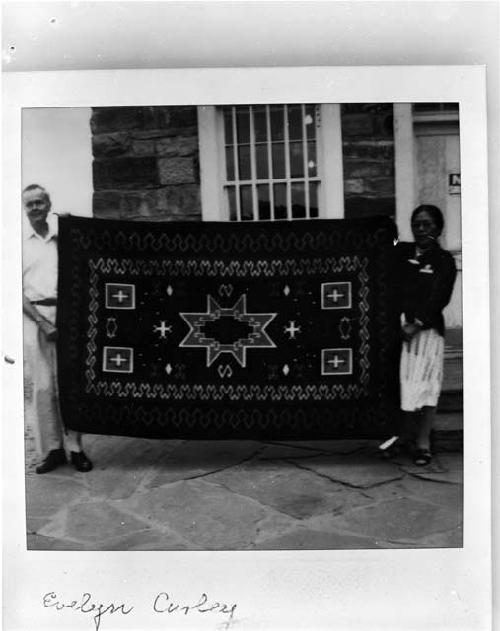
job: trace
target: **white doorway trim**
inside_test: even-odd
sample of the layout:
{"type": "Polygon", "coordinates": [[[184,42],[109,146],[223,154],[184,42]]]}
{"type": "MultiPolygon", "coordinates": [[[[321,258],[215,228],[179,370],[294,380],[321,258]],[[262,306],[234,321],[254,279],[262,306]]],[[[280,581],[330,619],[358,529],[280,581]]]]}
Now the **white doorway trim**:
{"type": "Polygon", "coordinates": [[[218,150],[218,143],[219,125],[216,106],[197,106],[198,123],[200,178],[200,188],[202,217],[202,221],[221,221],[229,219],[225,205],[220,184],[220,154],[218,150]]]}
{"type": "Polygon", "coordinates": [[[344,218],[344,195],[342,138],[341,129],[341,104],[322,104],[320,107],[321,119],[318,149],[321,153],[321,201],[320,218],[339,219],[344,218]]]}
{"type": "Polygon", "coordinates": [[[411,214],[415,206],[415,174],[414,151],[414,137],[412,103],[394,103],[394,136],[395,158],[395,181],[396,203],[396,221],[400,239],[404,241],[411,241],[412,237],[410,225],[411,214]]]}

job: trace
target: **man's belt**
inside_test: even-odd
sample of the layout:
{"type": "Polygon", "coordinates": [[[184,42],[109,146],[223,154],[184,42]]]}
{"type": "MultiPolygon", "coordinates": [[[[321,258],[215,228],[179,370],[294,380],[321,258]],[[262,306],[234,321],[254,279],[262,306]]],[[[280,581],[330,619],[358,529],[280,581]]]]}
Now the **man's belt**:
{"type": "Polygon", "coordinates": [[[57,299],[53,298],[47,298],[45,299],[31,301],[31,304],[41,306],[57,306],[57,299]]]}

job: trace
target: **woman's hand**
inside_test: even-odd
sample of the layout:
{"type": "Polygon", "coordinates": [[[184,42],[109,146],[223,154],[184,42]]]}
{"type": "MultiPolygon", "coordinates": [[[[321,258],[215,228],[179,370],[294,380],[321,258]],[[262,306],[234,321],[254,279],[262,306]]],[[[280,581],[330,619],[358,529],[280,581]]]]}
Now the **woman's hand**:
{"type": "Polygon", "coordinates": [[[402,327],[401,331],[402,331],[403,340],[406,342],[410,342],[413,337],[420,331],[422,327],[416,323],[405,323],[402,327]]]}

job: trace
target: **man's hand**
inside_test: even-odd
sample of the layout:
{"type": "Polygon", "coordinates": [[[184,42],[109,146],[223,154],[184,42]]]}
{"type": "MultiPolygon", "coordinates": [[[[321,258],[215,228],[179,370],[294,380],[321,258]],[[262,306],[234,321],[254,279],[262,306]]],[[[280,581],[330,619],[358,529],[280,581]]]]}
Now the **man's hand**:
{"type": "Polygon", "coordinates": [[[39,323],[38,326],[49,342],[50,341],[55,341],[57,338],[57,328],[53,324],[43,318],[39,323]]]}

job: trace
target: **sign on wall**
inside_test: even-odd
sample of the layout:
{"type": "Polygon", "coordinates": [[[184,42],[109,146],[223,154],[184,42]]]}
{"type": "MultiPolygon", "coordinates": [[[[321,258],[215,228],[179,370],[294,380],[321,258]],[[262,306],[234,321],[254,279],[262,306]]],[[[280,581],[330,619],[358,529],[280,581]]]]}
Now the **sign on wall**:
{"type": "Polygon", "coordinates": [[[461,174],[454,172],[448,174],[448,194],[461,194],[461,174]]]}

